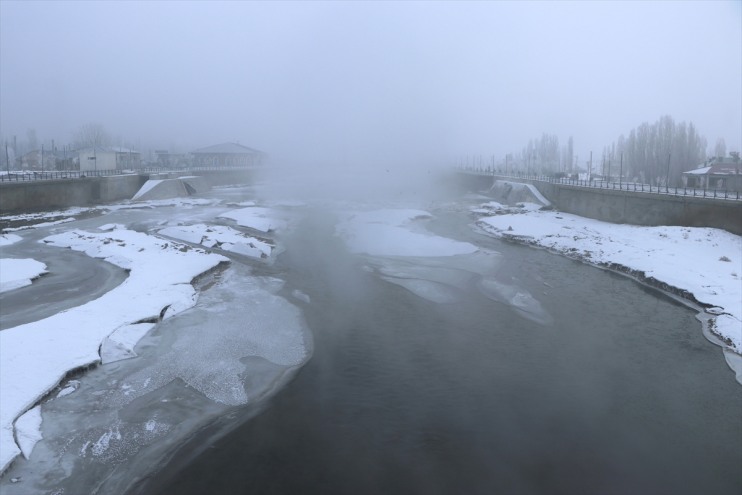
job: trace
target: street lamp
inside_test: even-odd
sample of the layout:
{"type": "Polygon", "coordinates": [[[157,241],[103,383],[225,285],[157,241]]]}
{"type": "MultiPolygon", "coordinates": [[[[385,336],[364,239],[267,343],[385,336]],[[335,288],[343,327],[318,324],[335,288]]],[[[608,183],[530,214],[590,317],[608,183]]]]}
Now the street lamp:
{"type": "Polygon", "coordinates": [[[666,193],[669,193],[669,181],[670,169],[670,165],[671,153],[668,153],[667,169],[666,182],[666,193]]]}

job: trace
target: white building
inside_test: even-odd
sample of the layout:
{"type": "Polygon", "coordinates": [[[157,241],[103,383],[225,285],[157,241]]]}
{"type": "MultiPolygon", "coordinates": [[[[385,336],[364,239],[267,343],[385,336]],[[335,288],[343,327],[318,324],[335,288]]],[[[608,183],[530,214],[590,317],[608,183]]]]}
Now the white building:
{"type": "Polygon", "coordinates": [[[129,149],[121,148],[91,148],[79,151],[79,171],[86,171],[117,170],[125,170],[138,168],[141,164],[140,157],[140,153],[129,149]]]}

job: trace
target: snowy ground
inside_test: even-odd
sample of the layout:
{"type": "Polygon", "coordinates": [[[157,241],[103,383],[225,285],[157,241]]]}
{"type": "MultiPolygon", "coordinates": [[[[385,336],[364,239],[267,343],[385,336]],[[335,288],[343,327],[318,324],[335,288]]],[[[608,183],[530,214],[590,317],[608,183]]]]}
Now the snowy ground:
{"type": "Polygon", "coordinates": [[[0,258],[0,292],[4,292],[26,286],[31,284],[33,280],[46,273],[46,265],[33,259],[22,259],[0,258]]]}
{"type": "MultiPolygon", "coordinates": [[[[45,264],[32,259],[0,258],[0,292],[7,291],[30,285],[33,280],[45,273],[47,268],[45,264]]],[[[21,237],[15,234],[2,234],[0,237],[0,246],[7,246],[15,243],[21,240],[21,237]]]]}
{"type": "Polygon", "coordinates": [[[729,351],[724,354],[737,373],[738,380],[742,384],[740,356],[742,352],[742,237],[718,229],[669,226],[649,227],[613,224],[553,211],[544,211],[527,204],[522,207],[506,207],[495,202],[487,202],[472,210],[479,218],[475,225],[490,235],[548,249],[554,252],[629,274],[648,284],[661,288],[704,307],[709,316],[708,323],[710,331],[721,339],[729,351]]]}

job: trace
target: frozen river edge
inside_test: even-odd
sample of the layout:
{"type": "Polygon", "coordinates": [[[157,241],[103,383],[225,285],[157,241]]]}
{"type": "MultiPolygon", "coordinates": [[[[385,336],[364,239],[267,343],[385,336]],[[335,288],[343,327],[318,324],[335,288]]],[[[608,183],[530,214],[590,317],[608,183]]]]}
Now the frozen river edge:
{"type": "MultiPolygon", "coordinates": [[[[642,269],[625,262],[613,259],[609,247],[594,256],[602,244],[610,244],[614,241],[610,235],[602,235],[595,227],[600,224],[608,225],[614,229],[625,227],[646,232],[654,230],[668,232],[672,230],[691,231],[680,227],[646,227],[614,225],[553,211],[541,211],[532,205],[523,205],[519,207],[506,207],[492,202],[472,211],[477,215],[495,213],[495,216],[485,216],[475,221],[474,227],[484,234],[518,244],[540,249],[628,277],[641,284],[660,291],[679,302],[698,312],[696,317],[701,323],[704,335],[710,342],[722,348],[726,362],[734,372],[737,382],[742,385],[742,323],[739,317],[739,308],[733,307],[735,301],[740,300],[732,287],[721,287],[727,303],[717,304],[714,297],[699,296],[690,283],[684,284],[681,276],[671,283],[663,279],[662,269],[655,274],[647,274],[655,270],[642,269]],[[579,224],[568,228],[556,220],[565,220],[579,224]],[[581,241],[592,236],[589,251],[581,241]],[[560,231],[565,228],[573,231],[565,237],[560,231]],[[527,219],[538,220],[533,222],[537,226],[527,225],[527,219]]],[[[692,229],[713,231],[728,236],[737,243],[732,261],[722,255],[733,266],[739,266],[741,237],[714,229],[692,229]]],[[[667,232],[658,235],[667,238],[667,232]]],[[[740,275],[732,273],[738,281],[740,275]]],[[[622,253],[622,248],[614,253],[622,253]]]]}
{"type": "Polygon", "coordinates": [[[193,306],[196,302],[198,293],[191,283],[200,276],[228,262],[228,258],[124,229],[116,229],[111,232],[97,233],[73,231],[48,237],[43,242],[81,251],[92,257],[104,259],[128,271],[130,275],[123,284],[98,299],[47,318],[0,332],[0,384],[3,394],[0,410],[0,473],[4,473],[21,452],[17,441],[16,420],[30,410],[59,385],[70,372],[95,366],[101,362],[100,350],[103,340],[118,329],[137,323],[168,318],[193,306]],[[60,328],[76,330],[73,332],[59,332],[60,328]],[[22,352],[23,349],[34,349],[35,353],[22,352]],[[29,368],[34,369],[34,373],[26,373],[29,368]]]}

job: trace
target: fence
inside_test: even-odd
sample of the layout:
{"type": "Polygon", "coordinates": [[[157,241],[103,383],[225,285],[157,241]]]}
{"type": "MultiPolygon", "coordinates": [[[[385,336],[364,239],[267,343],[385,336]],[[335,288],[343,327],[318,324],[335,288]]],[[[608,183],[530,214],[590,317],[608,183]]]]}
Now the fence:
{"type": "Polygon", "coordinates": [[[473,167],[462,167],[460,171],[476,175],[499,177],[505,179],[509,178],[568,185],[580,187],[638,192],[669,195],[736,200],[742,200],[742,193],[738,191],[731,191],[724,189],[702,189],[682,187],[673,187],[630,182],[598,180],[587,180],[548,176],[517,173],[503,174],[490,169],[473,167]]]}
{"type": "Polygon", "coordinates": [[[103,170],[81,171],[20,171],[0,172],[0,182],[36,181],[42,180],[76,179],[90,177],[100,177],[118,175],[149,174],[158,173],[200,172],[209,171],[224,171],[247,170],[256,168],[257,167],[211,166],[198,166],[200,167],[179,168],[175,169],[171,168],[144,168],[133,170],[103,170]]]}

